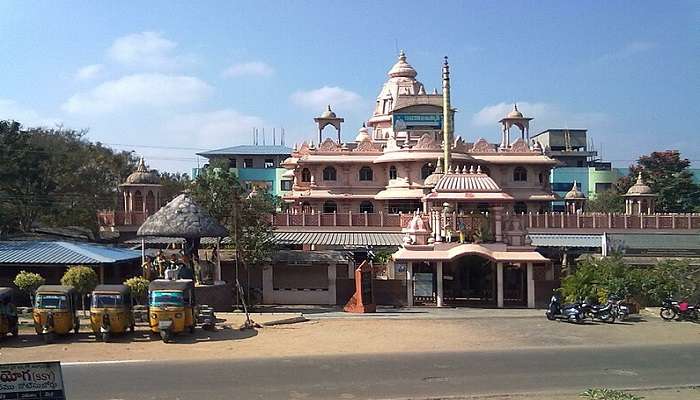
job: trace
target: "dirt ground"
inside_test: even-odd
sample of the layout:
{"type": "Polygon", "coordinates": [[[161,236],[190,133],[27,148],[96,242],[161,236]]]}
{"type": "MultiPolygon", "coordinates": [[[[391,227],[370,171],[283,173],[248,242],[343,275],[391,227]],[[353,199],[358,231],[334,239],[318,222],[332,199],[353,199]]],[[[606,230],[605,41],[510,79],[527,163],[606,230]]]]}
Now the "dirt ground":
{"type": "MultiPolygon", "coordinates": [[[[340,354],[368,354],[406,352],[441,352],[570,346],[616,346],[671,343],[700,343],[700,325],[686,322],[665,322],[654,316],[647,316],[639,320],[615,324],[589,323],[578,325],[562,322],[551,322],[543,318],[510,318],[434,320],[426,319],[329,319],[243,330],[236,329],[243,323],[243,315],[229,314],[228,319],[219,324],[214,332],[198,329],[194,335],[184,333],[176,337],[175,343],[163,344],[159,337],[150,335],[146,326],[138,326],[135,334],[115,338],[109,343],[97,342],[92,332],[58,338],[54,344],[45,345],[30,327],[23,327],[19,338],[6,337],[0,341],[0,362],[13,362],[52,360],[74,362],[129,360],[240,358],[283,357],[340,354]]],[[[256,322],[265,322],[262,317],[256,322]]]]}

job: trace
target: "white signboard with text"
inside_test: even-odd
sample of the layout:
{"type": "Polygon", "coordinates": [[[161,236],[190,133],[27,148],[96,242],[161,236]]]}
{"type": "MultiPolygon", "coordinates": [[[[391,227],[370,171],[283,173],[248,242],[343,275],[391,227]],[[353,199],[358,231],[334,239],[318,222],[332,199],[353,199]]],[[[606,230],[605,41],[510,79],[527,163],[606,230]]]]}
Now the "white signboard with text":
{"type": "Polygon", "coordinates": [[[20,363],[4,364],[0,364],[0,400],[30,399],[51,400],[66,400],[60,362],[54,362],[20,363]]]}

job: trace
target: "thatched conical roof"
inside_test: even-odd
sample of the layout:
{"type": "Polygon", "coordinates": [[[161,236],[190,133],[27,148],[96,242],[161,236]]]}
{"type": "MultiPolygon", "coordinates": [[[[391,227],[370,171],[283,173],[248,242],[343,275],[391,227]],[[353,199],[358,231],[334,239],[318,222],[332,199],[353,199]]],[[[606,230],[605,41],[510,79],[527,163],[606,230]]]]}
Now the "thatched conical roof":
{"type": "Polygon", "coordinates": [[[175,198],[146,220],[137,231],[137,236],[158,236],[190,238],[213,237],[224,237],[228,235],[227,229],[223,226],[204,209],[197,204],[189,193],[183,193],[175,198]]]}

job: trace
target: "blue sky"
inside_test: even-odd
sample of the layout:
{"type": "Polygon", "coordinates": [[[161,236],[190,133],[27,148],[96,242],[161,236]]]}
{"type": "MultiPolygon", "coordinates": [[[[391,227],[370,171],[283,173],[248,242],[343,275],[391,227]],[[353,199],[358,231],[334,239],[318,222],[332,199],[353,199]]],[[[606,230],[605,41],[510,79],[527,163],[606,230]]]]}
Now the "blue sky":
{"type": "Polygon", "coordinates": [[[345,117],[344,139],[352,139],[369,113],[389,69],[396,59],[397,48],[404,49],[427,89],[440,86],[441,57],[448,54],[452,68],[453,104],[459,109],[455,131],[469,142],[480,137],[496,142],[499,137],[497,122],[515,100],[526,115],[534,118],[531,132],[558,127],[587,128],[605,158],[623,167],[641,154],[668,148],[678,149],[698,167],[700,156],[695,117],[700,114],[698,91],[700,87],[700,3],[696,1],[652,2],[640,1],[596,2],[497,1],[294,1],[198,2],[196,6],[183,1],[130,2],[0,1],[0,118],[12,118],[29,125],[62,123],[71,128],[89,128],[89,138],[143,154],[152,167],[185,171],[197,165],[195,150],[251,143],[251,127],[265,128],[270,142],[272,128],[286,128],[287,144],[315,137],[313,119],[329,101],[339,115],[345,117]]]}

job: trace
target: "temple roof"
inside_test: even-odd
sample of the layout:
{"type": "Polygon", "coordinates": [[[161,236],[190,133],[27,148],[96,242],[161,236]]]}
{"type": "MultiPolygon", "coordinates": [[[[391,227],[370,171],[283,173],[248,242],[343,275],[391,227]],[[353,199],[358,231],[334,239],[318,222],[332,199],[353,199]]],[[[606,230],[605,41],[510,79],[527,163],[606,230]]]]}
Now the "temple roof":
{"type": "Polygon", "coordinates": [[[478,170],[478,174],[472,166],[468,173],[465,167],[462,173],[457,172],[444,174],[437,183],[434,189],[435,192],[501,192],[501,189],[492,178],[478,170]]]}
{"type": "Polygon", "coordinates": [[[625,196],[655,196],[652,189],[644,182],[641,171],[640,171],[637,178],[636,183],[630,187],[625,196]]]}
{"type": "Polygon", "coordinates": [[[145,163],[143,157],[140,160],[136,170],[126,178],[126,184],[133,185],[139,185],[143,184],[150,185],[157,185],[161,184],[160,177],[156,174],[150,171],[146,168],[145,163]]]}

